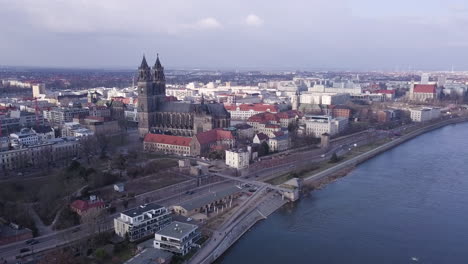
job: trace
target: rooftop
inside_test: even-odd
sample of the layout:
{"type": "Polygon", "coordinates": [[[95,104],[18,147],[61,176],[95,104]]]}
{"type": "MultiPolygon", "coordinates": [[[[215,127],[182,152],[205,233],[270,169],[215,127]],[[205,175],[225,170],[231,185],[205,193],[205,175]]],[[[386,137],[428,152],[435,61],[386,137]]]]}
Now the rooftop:
{"type": "Polygon", "coordinates": [[[160,143],[165,144],[174,145],[185,146],[189,146],[190,144],[191,138],[170,135],[156,134],[146,134],[145,139],[144,137],[144,142],[160,143]]]}
{"type": "Polygon", "coordinates": [[[135,208],[130,209],[122,212],[122,214],[124,214],[130,217],[134,217],[142,214],[149,211],[164,208],[163,206],[153,203],[149,203],[151,204],[142,205],[135,208]]]}
{"type": "Polygon", "coordinates": [[[179,205],[188,211],[190,211],[194,209],[199,208],[220,199],[233,194],[241,191],[240,187],[232,186],[227,188],[226,188],[219,191],[206,194],[207,195],[200,196],[194,199],[184,202],[179,205]]]}
{"type": "Polygon", "coordinates": [[[157,234],[164,236],[171,237],[177,239],[181,239],[192,232],[198,228],[198,226],[196,225],[185,223],[175,221],[170,224],[166,226],[156,233],[157,234]]]}

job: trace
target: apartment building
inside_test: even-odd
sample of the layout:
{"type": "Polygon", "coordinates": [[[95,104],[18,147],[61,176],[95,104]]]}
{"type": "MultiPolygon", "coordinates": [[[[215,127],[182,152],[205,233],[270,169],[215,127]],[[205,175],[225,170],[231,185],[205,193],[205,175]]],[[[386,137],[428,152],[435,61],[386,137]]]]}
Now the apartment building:
{"type": "Polygon", "coordinates": [[[154,203],[149,203],[120,213],[120,216],[114,219],[114,228],[117,235],[125,237],[127,234],[130,241],[138,240],[152,235],[170,223],[172,219],[170,215],[170,211],[165,207],[154,203]]]}
{"type": "Polygon", "coordinates": [[[243,149],[233,149],[231,150],[226,150],[225,155],[225,159],[226,165],[232,168],[240,169],[247,168],[249,165],[250,157],[250,153],[247,151],[243,149]]]}
{"type": "Polygon", "coordinates": [[[439,118],[441,114],[440,109],[441,108],[429,108],[425,107],[427,108],[411,109],[410,110],[410,116],[412,121],[415,122],[424,122],[429,121],[433,119],[439,118]]]}
{"type": "Polygon", "coordinates": [[[171,252],[177,255],[185,255],[191,251],[192,247],[199,246],[195,243],[201,238],[201,234],[197,225],[185,223],[174,221],[160,230],[155,233],[154,246],[155,248],[171,252]]]}

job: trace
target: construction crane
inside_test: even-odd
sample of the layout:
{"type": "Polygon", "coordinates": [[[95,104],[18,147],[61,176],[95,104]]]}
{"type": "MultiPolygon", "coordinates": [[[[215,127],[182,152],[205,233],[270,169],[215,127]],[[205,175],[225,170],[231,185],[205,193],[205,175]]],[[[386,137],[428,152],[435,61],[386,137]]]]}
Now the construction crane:
{"type": "Polygon", "coordinates": [[[28,98],[23,98],[24,101],[34,101],[35,103],[35,119],[36,127],[40,126],[39,125],[39,109],[37,99],[37,97],[26,97],[28,98]]]}

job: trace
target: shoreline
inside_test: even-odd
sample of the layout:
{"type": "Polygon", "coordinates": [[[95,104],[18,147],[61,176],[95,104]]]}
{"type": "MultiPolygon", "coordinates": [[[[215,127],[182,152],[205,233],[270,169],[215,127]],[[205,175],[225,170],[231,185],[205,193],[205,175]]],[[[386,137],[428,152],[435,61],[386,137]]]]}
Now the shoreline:
{"type": "MultiPolygon", "coordinates": [[[[421,135],[446,126],[451,125],[468,122],[468,117],[463,117],[440,121],[418,129],[391,141],[359,155],[348,160],[343,161],[336,165],[323,171],[313,174],[307,177],[303,178],[303,189],[301,192],[307,191],[308,192],[323,188],[325,186],[335,181],[340,178],[347,176],[356,166],[397,146],[421,135]]],[[[262,220],[267,219],[267,217],[258,218],[248,225],[244,225],[245,230],[233,241],[229,244],[231,245],[221,252],[218,251],[214,258],[210,263],[214,262],[228,251],[245,233],[253,228],[255,224],[262,220]]],[[[286,203],[273,210],[269,215],[273,213],[285,205],[286,203]]]]}

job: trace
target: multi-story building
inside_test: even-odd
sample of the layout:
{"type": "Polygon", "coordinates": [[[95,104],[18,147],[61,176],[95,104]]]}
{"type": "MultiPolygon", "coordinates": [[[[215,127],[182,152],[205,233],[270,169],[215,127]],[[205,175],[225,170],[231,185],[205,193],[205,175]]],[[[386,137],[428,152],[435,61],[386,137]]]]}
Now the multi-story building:
{"type": "Polygon", "coordinates": [[[32,85],[32,89],[33,97],[36,98],[40,97],[41,95],[45,95],[46,91],[46,88],[44,83],[37,83],[32,85]]]}
{"type": "Polygon", "coordinates": [[[32,127],[31,130],[33,132],[38,136],[40,141],[46,141],[55,138],[55,132],[53,128],[49,126],[34,126],[36,127],[32,127]]]}
{"type": "Polygon", "coordinates": [[[86,136],[90,136],[95,135],[93,131],[89,129],[84,127],[84,126],[77,122],[67,122],[63,124],[61,131],[61,136],[64,137],[76,137],[78,138],[86,136]]]}
{"type": "Polygon", "coordinates": [[[305,116],[302,120],[302,124],[305,125],[305,134],[310,135],[314,137],[320,137],[322,134],[327,133],[332,136],[338,134],[346,129],[348,123],[348,119],[344,118],[336,118],[334,119],[330,116],[305,116]]]}
{"type": "Polygon", "coordinates": [[[172,219],[169,211],[166,207],[152,203],[150,203],[122,212],[119,217],[114,219],[114,228],[116,234],[123,238],[128,235],[129,241],[134,241],[153,235],[171,222],[172,219]]]}
{"type": "Polygon", "coordinates": [[[170,154],[183,155],[190,155],[190,142],[192,138],[168,135],[158,134],[152,134],[148,133],[145,137],[143,142],[144,150],[152,152],[162,152],[170,154]]]}
{"type": "Polygon", "coordinates": [[[39,141],[39,137],[35,132],[28,128],[24,128],[19,132],[10,134],[10,139],[12,146],[33,145],[38,143],[39,141]]]}
{"type": "Polygon", "coordinates": [[[97,117],[87,116],[89,117],[81,118],[74,118],[73,121],[79,123],[90,130],[96,135],[103,134],[109,135],[114,134],[120,132],[118,121],[112,119],[108,117],[97,117]]]}
{"type": "Polygon", "coordinates": [[[111,117],[111,109],[105,106],[97,106],[93,105],[88,108],[89,112],[89,116],[96,117],[111,117]]]}
{"type": "Polygon", "coordinates": [[[76,108],[57,108],[49,110],[44,110],[43,112],[44,118],[48,120],[52,127],[62,127],[66,122],[70,122],[72,121],[74,117],[84,117],[89,116],[89,111],[88,109],[76,108]]]}
{"type": "Polygon", "coordinates": [[[418,109],[410,109],[410,116],[412,121],[417,122],[424,122],[429,121],[433,119],[439,118],[441,114],[440,109],[441,108],[422,108],[418,109]]]}
{"type": "Polygon", "coordinates": [[[200,133],[192,137],[192,139],[190,142],[190,150],[192,156],[203,156],[207,154],[214,149],[229,149],[235,146],[236,142],[235,138],[231,131],[221,129],[217,128],[219,129],[215,129],[200,133]]]}
{"type": "Polygon", "coordinates": [[[276,137],[271,137],[268,139],[269,151],[272,152],[279,152],[284,151],[289,149],[290,145],[290,139],[288,134],[283,134],[285,135],[274,136],[276,137]]]}
{"type": "Polygon", "coordinates": [[[155,233],[154,246],[155,248],[171,252],[177,255],[185,255],[190,252],[191,248],[196,246],[197,248],[196,242],[200,239],[201,235],[198,229],[198,226],[196,225],[174,221],[160,230],[155,233]]]}
{"type": "Polygon", "coordinates": [[[48,166],[55,162],[67,162],[80,155],[80,144],[73,138],[56,138],[43,142],[11,150],[0,152],[0,167],[4,170],[12,170],[30,167],[41,167],[48,166]]]}
{"type": "Polygon", "coordinates": [[[273,113],[278,113],[279,111],[278,107],[277,105],[265,104],[241,104],[237,105],[233,104],[226,104],[225,107],[227,111],[231,114],[231,119],[238,120],[246,120],[250,118],[252,116],[257,114],[266,112],[273,113]]]}
{"type": "Polygon", "coordinates": [[[247,151],[243,149],[233,149],[231,150],[226,150],[225,157],[225,161],[227,166],[234,168],[239,169],[247,168],[249,165],[250,157],[250,153],[247,151]]]}
{"type": "Polygon", "coordinates": [[[38,125],[44,125],[44,117],[39,114],[37,115],[34,113],[27,112],[25,111],[15,110],[10,112],[10,117],[19,119],[19,125],[22,127],[30,127],[38,125]]]}

